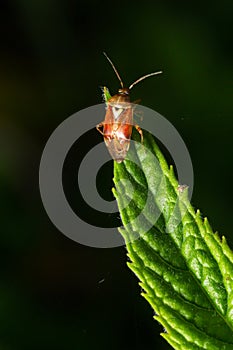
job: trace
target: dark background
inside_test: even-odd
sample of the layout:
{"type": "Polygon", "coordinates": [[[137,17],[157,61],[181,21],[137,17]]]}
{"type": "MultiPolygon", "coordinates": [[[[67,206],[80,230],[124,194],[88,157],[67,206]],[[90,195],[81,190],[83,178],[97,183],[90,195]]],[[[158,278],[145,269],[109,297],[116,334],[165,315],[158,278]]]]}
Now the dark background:
{"type": "MultiPolygon", "coordinates": [[[[113,93],[119,85],[114,73],[102,53],[104,49],[117,66],[127,85],[143,74],[162,69],[165,73],[159,77],[148,79],[133,89],[132,99],[141,98],[143,104],[156,110],[172,122],[182,136],[190,152],[194,168],[195,184],[192,202],[208,217],[214,229],[225,235],[233,247],[233,235],[231,226],[232,208],[232,135],[233,131],[232,76],[232,47],[231,43],[233,2],[229,0],[200,2],[196,1],[138,1],[130,2],[55,0],[18,0],[0,2],[0,116],[1,120],[0,137],[1,150],[0,171],[1,202],[0,269],[0,347],[4,350],[54,349],[59,350],[88,349],[171,349],[158,334],[164,329],[153,320],[153,312],[145,300],[140,297],[140,288],[135,277],[126,266],[126,252],[124,247],[109,249],[98,249],[82,246],[70,240],[56,229],[47,216],[40,199],[38,184],[38,171],[41,153],[49,136],[61,122],[76,111],[101,102],[101,92],[98,86],[107,85],[113,93]]],[[[111,182],[106,172],[106,187],[110,194],[111,182]]]]}

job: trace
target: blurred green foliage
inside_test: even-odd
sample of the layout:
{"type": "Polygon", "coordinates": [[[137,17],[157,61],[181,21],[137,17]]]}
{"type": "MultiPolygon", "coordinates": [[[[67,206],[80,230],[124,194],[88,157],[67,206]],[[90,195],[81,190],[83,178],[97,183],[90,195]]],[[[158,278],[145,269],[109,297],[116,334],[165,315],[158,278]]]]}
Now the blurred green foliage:
{"type": "MultiPolygon", "coordinates": [[[[0,306],[0,347],[5,350],[54,349],[128,349],[132,344],[135,348],[170,348],[158,335],[162,328],[151,319],[152,310],[140,297],[136,279],[126,268],[125,247],[110,250],[88,248],[73,242],[57,231],[45,213],[40,198],[38,184],[38,172],[40,157],[46,141],[57,125],[74,112],[102,101],[99,86],[107,85],[113,94],[120,85],[101,51],[106,51],[118,68],[125,83],[130,83],[143,74],[161,69],[165,72],[159,78],[147,80],[133,89],[132,100],[141,98],[143,104],[156,110],[169,119],[178,130],[187,144],[193,162],[195,177],[193,204],[201,208],[208,216],[213,227],[226,235],[231,246],[233,242],[231,222],[232,208],[232,189],[230,182],[233,168],[232,155],[233,110],[232,97],[232,47],[231,43],[233,3],[228,0],[213,2],[181,1],[127,2],[56,0],[37,1],[18,0],[14,2],[2,1],[0,14],[1,20],[0,90],[1,100],[0,108],[1,124],[0,133],[1,147],[0,170],[1,208],[1,224],[0,247],[1,251],[0,306]]],[[[112,190],[110,184],[106,191],[112,190]]]]}

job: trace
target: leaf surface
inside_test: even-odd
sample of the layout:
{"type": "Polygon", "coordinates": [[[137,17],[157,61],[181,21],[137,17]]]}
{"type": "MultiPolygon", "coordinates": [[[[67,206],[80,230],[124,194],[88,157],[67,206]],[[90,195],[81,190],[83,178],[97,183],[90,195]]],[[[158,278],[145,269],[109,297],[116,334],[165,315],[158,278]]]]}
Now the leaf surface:
{"type": "Polygon", "coordinates": [[[195,211],[188,199],[188,187],[179,185],[172,167],[168,167],[167,163],[156,143],[154,137],[144,131],[144,141],[143,146],[139,143],[131,147],[128,159],[121,163],[114,162],[114,179],[115,187],[113,191],[117,201],[123,225],[119,230],[125,240],[130,261],[128,265],[140,280],[140,285],[143,290],[142,294],[151,305],[155,312],[155,317],[164,327],[166,331],[162,335],[174,349],[191,350],[203,349],[214,350],[233,350],[233,255],[224,238],[213,232],[208,220],[201,215],[199,211],[195,211]]]}

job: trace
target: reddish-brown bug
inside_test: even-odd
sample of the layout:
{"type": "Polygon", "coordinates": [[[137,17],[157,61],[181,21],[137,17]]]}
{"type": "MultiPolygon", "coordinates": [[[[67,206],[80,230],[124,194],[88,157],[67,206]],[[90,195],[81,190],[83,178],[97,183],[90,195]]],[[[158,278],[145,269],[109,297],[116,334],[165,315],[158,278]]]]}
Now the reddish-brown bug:
{"type": "Polygon", "coordinates": [[[119,74],[114,65],[105,52],[104,54],[110,63],[116,74],[120,82],[121,86],[116,95],[112,96],[110,94],[108,88],[104,87],[103,89],[103,93],[106,104],[106,111],[105,120],[96,126],[97,130],[103,135],[105,143],[108,149],[111,156],[116,162],[121,163],[125,158],[129,148],[133,125],[141,136],[141,141],[143,141],[143,134],[141,129],[138,125],[134,124],[133,117],[133,106],[130,101],[130,97],[129,93],[133,86],[148,77],[162,73],[162,71],[160,71],[148,74],[138,79],[127,88],[125,87],[119,74]]]}

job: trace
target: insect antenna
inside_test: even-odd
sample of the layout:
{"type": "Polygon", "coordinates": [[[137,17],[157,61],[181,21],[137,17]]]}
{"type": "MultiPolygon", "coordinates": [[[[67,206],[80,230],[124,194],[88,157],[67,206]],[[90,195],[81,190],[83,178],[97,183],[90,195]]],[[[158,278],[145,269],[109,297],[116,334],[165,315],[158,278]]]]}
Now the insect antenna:
{"type": "Polygon", "coordinates": [[[103,53],[111,65],[114,70],[116,75],[117,75],[117,78],[119,79],[122,89],[123,87],[123,83],[121,78],[118,72],[113,63],[104,51],[103,53]]]}
{"type": "Polygon", "coordinates": [[[161,71],[157,71],[159,72],[154,72],[141,77],[135,81],[135,82],[130,85],[129,89],[130,89],[135,85],[141,81],[149,77],[155,75],[160,74],[163,72],[161,71]]]}

